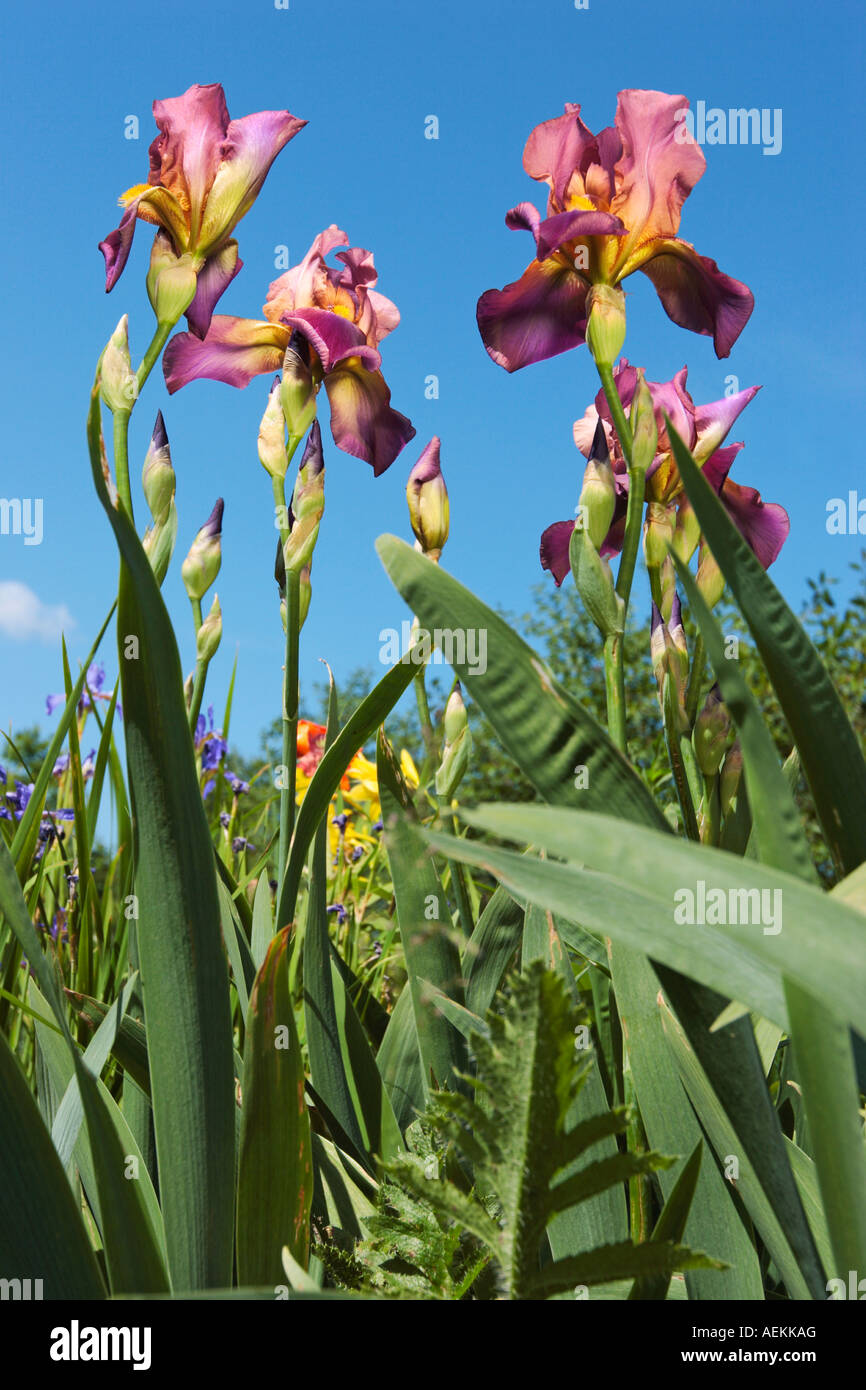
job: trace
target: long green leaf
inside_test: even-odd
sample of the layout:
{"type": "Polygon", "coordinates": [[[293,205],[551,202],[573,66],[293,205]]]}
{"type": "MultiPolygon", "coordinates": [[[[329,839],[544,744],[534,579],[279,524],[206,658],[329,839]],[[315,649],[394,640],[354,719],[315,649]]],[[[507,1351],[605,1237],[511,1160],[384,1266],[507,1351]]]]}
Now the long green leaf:
{"type": "Polygon", "coordinates": [[[42,1280],[42,1296],[48,1299],[103,1299],[106,1293],[90,1243],[67,1178],[22,1071],[4,1035],[0,1034],[0,1152],[0,1278],[11,1280],[42,1280]]]}
{"type": "Polygon", "coordinates": [[[745,540],[741,536],[673,426],[668,422],[669,434],[677,465],[703,534],[751,630],[798,747],[827,842],[838,864],[848,873],[866,858],[866,763],[838,695],[811,641],[745,540]]]}
{"type": "Polygon", "coordinates": [[[289,989],[287,961],[288,928],[275,936],[254,982],[249,1004],[244,1054],[243,1101],[239,1158],[237,1217],[237,1267],[239,1284],[282,1283],[281,1247],[288,1245],[295,1259],[306,1269],[309,1253],[309,1219],[313,1188],[311,1133],[304,1091],[304,1068],[289,989]]]}
{"type": "Polygon", "coordinates": [[[213,849],[201,797],[183,695],[183,677],[173,629],[148,559],[125,513],[111,504],[104,477],[98,384],[92,394],[87,433],[94,483],[122,556],[118,596],[118,633],[126,747],[134,827],[138,929],[160,1189],[172,1286],[177,1291],[229,1285],[232,1271],[235,1125],[231,1025],[227,970],[221,939],[213,849]]]}
{"type": "Polygon", "coordinates": [[[425,1086],[434,1078],[436,1088],[455,1088],[455,1071],[466,1072],[468,1057],[464,1039],[445,1015],[439,1012],[425,996],[422,982],[426,980],[458,1004],[463,1004],[460,956],[440,878],[418,827],[409,796],[389,744],[380,730],[377,748],[377,770],[385,840],[394,888],[398,921],[411,994],[425,1086]]]}

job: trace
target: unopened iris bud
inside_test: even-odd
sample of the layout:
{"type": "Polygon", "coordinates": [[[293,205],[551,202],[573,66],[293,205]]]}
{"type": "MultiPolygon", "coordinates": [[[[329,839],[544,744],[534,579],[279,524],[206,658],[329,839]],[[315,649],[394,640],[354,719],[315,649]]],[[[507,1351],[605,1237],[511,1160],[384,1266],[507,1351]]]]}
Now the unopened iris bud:
{"type": "Polygon", "coordinates": [[[601,284],[592,287],[586,297],[587,316],[586,341],[595,362],[611,366],[618,357],[624,344],[626,333],[626,318],[624,293],[620,288],[601,284]]]}
{"type": "Polygon", "coordinates": [[[471,732],[469,728],[467,712],[458,682],[448,700],[443,721],[444,744],[441,764],[436,773],[435,782],[437,794],[447,802],[451,800],[468,767],[471,749],[471,732]]]}
{"type": "Polygon", "coordinates": [[[664,678],[667,662],[667,631],[659,609],[653,600],[652,605],[650,643],[651,662],[656,679],[660,687],[664,678]]]}
{"type": "Polygon", "coordinates": [[[316,394],[317,388],[311,364],[310,348],[305,337],[296,330],[292,335],[284,356],[280,393],[283,412],[290,436],[297,440],[304,436],[315,420],[317,411],[316,394]]]}
{"type": "Polygon", "coordinates": [[[630,412],[630,426],[633,440],[632,457],[632,466],[645,473],[655,458],[658,446],[658,433],[652,397],[642,369],[638,373],[638,381],[632,400],[630,412]]]}
{"type": "Polygon", "coordinates": [[[148,297],[159,324],[175,324],[189,307],[196,294],[197,274],[193,257],[189,254],[177,255],[169,238],[163,231],[159,231],[154,239],[146,282],[148,297]]]}
{"type": "Polygon", "coordinates": [[[720,805],[721,813],[724,818],[729,818],[736,808],[736,803],[743,771],[743,758],[741,745],[737,739],[726,754],[720,777],[719,787],[720,805]]]}
{"type": "Polygon", "coordinates": [[[675,509],[667,504],[649,501],[644,524],[644,550],[647,566],[651,569],[659,569],[668,556],[668,549],[673,540],[675,525],[675,509]]]}
{"type": "Polygon", "coordinates": [[[406,492],[411,524],[419,548],[430,558],[438,562],[449,534],[450,511],[448,494],[440,466],[440,438],[433,436],[409,474],[406,492]]]}
{"type": "Polygon", "coordinates": [[[723,758],[731,740],[732,726],[730,717],[717,684],[712,687],[696,720],[693,735],[693,742],[697,764],[704,776],[714,776],[718,773],[723,758]]]}
{"type": "Polygon", "coordinates": [[[100,393],[103,400],[112,412],[131,410],[137,396],[137,385],[135,375],[131,368],[128,340],[128,316],[123,314],[103,353],[100,364],[100,393]]]}
{"type": "Polygon", "coordinates": [[[693,508],[686,497],[682,495],[678,501],[675,528],[673,542],[673,549],[678,558],[685,564],[689,564],[699,543],[701,537],[700,526],[693,508]]]}
{"type": "Polygon", "coordinates": [[[689,657],[687,641],[682,619],[681,603],[678,596],[674,591],[671,614],[667,626],[683,686],[687,679],[689,671],[689,657]]]}
{"type": "Polygon", "coordinates": [[[309,608],[311,600],[311,566],[307,565],[301,571],[299,577],[299,630],[303,627],[309,608]]]}
{"type": "Polygon", "coordinates": [[[314,419],[294,487],[289,516],[289,536],[284,548],[284,567],[299,572],[310,564],[324,508],[324,462],[319,422],[314,419]]]}
{"type": "Polygon", "coordinates": [[[666,623],[662,613],[656,603],[652,603],[650,650],[652,664],[659,690],[660,699],[663,699],[665,678],[669,677],[673,683],[678,707],[682,713],[685,727],[684,707],[689,666],[689,660],[685,634],[682,624],[679,600],[674,594],[673,609],[670,620],[666,623]]]}
{"type": "Polygon", "coordinates": [[[697,586],[702,596],[710,608],[714,607],[721,597],[725,586],[725,580],[706,542],[702,539],[700,547],[699,560],[696,579],[697,586]]]}
{"type": "Polygon", "coordinates": [[[610,462],[606,438],[603,425],[599,418],[585,471],[579,502],[579,517],[595,548],[600,551],[610,528],[614,513],[616,500],[616,491],[614,475],[610,462]]]}
{"type": "Polygon", "coordinates": [[[142,484],[145,497],[156,525],[164,524],[175,493],[175,475],[171,461],[169,445],[161,411],[158,411],[153,432],[142,469],[142,484]]]}
{"type": "Polygon", "coordinates": [[[220,568],[221,558],[221,528],[224,504],[223,499],[219,497],[209,518],[198,533],[182,566],[181,575],[190,600],[200,600],[216,578],[220,568]]]}
{"type": "Polygon", "coordinates": [[[215,654],[220,644],[222,633],[222,617],[218,597],[215,593],[210,612],[197,632],[196,647],[197,657],[200,662],[209,662],[215,654]]]}
{"type": "Polygon", "coordinates": [[[276,375],[270,391],[266,408],[260,424],[258,439],[258,451],[260,462],[272,478],[284,478],[288,467],[288,459],[286,447],[286,427],[281,400],[281,384],[280,377],[276,375]]]}

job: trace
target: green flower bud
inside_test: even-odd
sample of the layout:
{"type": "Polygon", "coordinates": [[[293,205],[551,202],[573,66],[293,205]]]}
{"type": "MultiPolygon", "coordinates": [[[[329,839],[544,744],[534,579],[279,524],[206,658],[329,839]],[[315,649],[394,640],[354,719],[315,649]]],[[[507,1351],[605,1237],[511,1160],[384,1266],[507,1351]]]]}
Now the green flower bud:
{"type": "Polygon", "coordinates": [[[617,595],[610,565],[599,554],[587,530],[574,527],[569,546],[569,559],[576,586],[586,609],[602,636],[606,638],[622,631],[623,617],[623,606],[621,598],[617,595]]]}
{"type": "Polygon", "coordinates": [[[437,563],[448,537],[450,513],[448,493],[440,467],[440,439],[434,436],[424,450],[409,474],[406,492],[411,524],[419,549],[437,563]]]}
{"type": "Polygon", "coordinates": [[[316,400],[317,386],[311,364],[311,353],[307,341],[300,332],[294,331],[284,356],[280,392],[282,408],[289,434],[294,439],[300,439],[307,433],[316,418],[317,404],[316,400]]]}
{"type": "Polygon", "coordinates": [[[324,464],[319,423],[314,419],[294,488],[289,516],[289,536],[284,548],[283,563],[286,569],[300,572],[310,564],[324,508],[324,464]]]}
{"type": "Polygon", "coordinates": [[[145,496],[154,521],[158,525],[165,521],[175,494],[175,475],[171,461],[169,445],[161,411],[158,411],[153,432],[142,469],[142,484],[145,496]]]}
{"type": "Polygon", "coordinates": [[[648,502],[644,526],[644,553],[648,569],[659,569],[668,556],[668,549],[673,540],[675,525],[675,510],[672,506],[654,501],[648,502]]]}
{"type": "Polygon", "coordinates": [[[600,419],[597,424],[592,446],[585,470],[579,502],[579,517],[596,550],[600,551],[611,525],[615,509],[616,493],[614,474],[610,462],[604,428],[600,419]]]}
{"type": "Polygon", "coordinates": [[[696,582],[699,590],[710,608],[714,607],[724,592],[725,580],[705,540],[702,539],[700,544],[699,561],[696,577],[696,582]]]}
{"type": "Polygon", "coordinates": [[[443,721],[444,743],[441,764],[436,773],[435,783],[437,793],[445,802],[450,802],[469,765],[471,749],[471,736],[466,709],[458,683],[448,700],[443,721]]]}
{"type": "Polygon", "coordinates": [[[619,355],[624,344],[626,332],[626,318],[624,292],[617,287],[601,284],[590,288],[586,300],[587,316],[586,341],[596,364],[612,365],[619,355]]]}
{"type": "Polygon", "coordinates": [[[284,478],[288,467],[288,457],[286,447],[286,425],[280,398],[281,385],[279,375],[274,380],[269,394],[266,408],[260,424],[258,439],[258,451],[260,462],[272,478],[284,478]]]}
{"type": "Polygon", "coordinates": [[[733,730],[729,713],[722,699],[718,685],[714,685],[709,692],[703,707],[697,717],[693,733],[693,743],[698,767],[705,776],[714,776],[718,773],[724,756],[731,742],[733,730]]]}
{"type": "Polygon", "coordinates": [[[676,523],[673,542],[673,549],[679,559],[685,564],[689,564],[699,543],[701,537],[700,526],[692,507],[685,495],[681,495],[677,503],[676,523]]]}
{"type": "Polygon", "coordinates": [[[137,394],[137,382],[131,367],[128,340],[128,316],[124,313],[103,352],[100,364],[100,393],[103,400],[112,412],[132,410],[137,394]]]}
{"type": "Polygon", "coordinates": [[[178,257],[167,234],[161,229],[154,239],[146,282],[148,297],[159,324],[175,324],[190,306],[196,294],[199,265],[189,253],[178,257]]]}
{"type": "Polygon", "coordinates": [[[196,645],[197,657],[200,662],[209,662],[215,654],[220,644],[222,633],[222,617],[218,597],[215,593],[209,614],[200,627],[197,634],[196,645]]]}
{"type": "Polygon", "coordinates": [[[743,760],[742,749],[739,741],[735,741],[726,754],[720,777],[719,787],[721,815],[728,820],[736,808],[737,798],[743,771],[743,760]]]}
{"type": "Polygon", "coordinates": [[[181,575],[190,600],[200,600],[216,578],[220,568],[221,558],[221,527],[224,505],[223,500],[219,497],[210,516],[198,533],[182,566],[181,575]]]}
{"type": "Polygon", "coordinates": [[[651,392],[646,382],[643,369],[639,369],[637,386],[633,395],[630,412],[630,425],[633,439],[632,466],[645,473],[652,463],[656,455],[658,444],[658,433],[651,392]]]}
{"type": "Polygon", "coordinates": [[[299,630],[303,627],[309,608],[311,600],[311,566],[307,565],[301,570],[299,578],[299,630]]]}
{"type": "Polygon", "coordinates": [[[146,531],[142,542],[158,584],[161,586],[167,572],[173,552],[176,540],[178,520],[176,507],[173,498],[164,518],[146,531]]]}

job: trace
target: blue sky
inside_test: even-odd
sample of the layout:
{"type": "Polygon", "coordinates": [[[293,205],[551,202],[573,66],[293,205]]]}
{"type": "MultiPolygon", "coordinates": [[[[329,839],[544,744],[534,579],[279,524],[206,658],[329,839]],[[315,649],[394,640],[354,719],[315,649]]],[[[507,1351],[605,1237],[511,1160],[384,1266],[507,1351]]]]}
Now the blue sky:
{"type": "MultiPolygon", "coordinates": [[[[521,169],[522,145],[533,126],[575,100],[592,130],[611,123],[618,89],[643,86],[686,95],[693,105],[782,109],[782,151],[767,157],[759,146],[707,146],[708,171],[685,205],[681,233],[756,293],[755,313],[729,359],[717,361],[710,342],[670,323],[645,276],[629,280],[627,356],[660,381],[689,363],[689,387],[698,403],[722,396],[728,374],[765,386],[733,433],[747,442],[733,475],[789,509],[793,531],[773,576],[795,605],[805,596],[805,578],[822,568],[842,578],[863,541],[826,533],[826,501],[865,484],[861,448],[842,445],[846,425],[857,439],[862,415],[863,267],[854,255],[865,202],[860,142],[864,75],[861,6],[848,0],[814,9],[773,0],[705,0],[695,4],[554,0],[440,0],[437,4],[296,0],[280,10],[269,0],[190,0],[148,4],[17,7],[6,15],[3,59],[5,312],[2,372],[4,442],[0,496],[44,499],[44,539],[39,547],[0,535],[0,584],[18,581],[39,601],[16,638],[0,612],[0,727],[44,721],[44,694],[63,687],[54,609],[63,606],[73,665],[83,659],[111,601],[117,574],[114,541],[93,491],[84,444],[84,417],[94,362],[121,314],[128,310],[134,353],[140,356],[153,327],[144,287],[151,233],[141,223],[127,270],[108,298],[97,243],[116,223],[118,193],[147,177],[152,98],[177,95],[194,82],[223,82],[231,115],[284,106],[310,123],[282,153],[238,234],[245,268],[220,302],[220,311],[259,317],[280,245],[298,262],[316,233],[334,221],[376,257],[380,289],[399,305],[403,323],[384,345],[384,368],[396,407],[412,417],[418,436],[382,478],[326,441],[326,510],[313,568],[313,606],[302,639],[302,684],[309,691],[327,657],[337,676],[378,661],[379,632],[407,616],[372,550],[382,531],[410,537],[404,491],[407,472],[431,434],[440,434],[452,519],[445,565],[488,601],[523,612],[540,577],[536,548],[544,525],[573,513],[582,472],[570,428],[597,390],[593,366],[584,349],[510,376],[487,359],[473,317],[479,293],[518,277],[531,257],[530,238],[503,225],[507,208],[544,193],[521,169]],[[124,138],[129,115],[139,117],[140,139],[124,138]],[[439,139],[425,139],[425,119],[438,117],[439,139]],[[439,398],[424,398],[429,375],[439,378],[439,398]]],[[[281,637],[272,572],[275,537],[269,480],[256,459],[256,434],[269,383],[260,377],[245,391],[198,381],[170,399],[155,373],[134,413],[131,457],[136,480],[157,407],[164,410],[177,477],[179,546],[164,591],[178,629],[185,670],[195,654],[179,562],[219,494],[225,498],[222,572],[217,583],[224,616],[224,645],[211,670],[211,694],[220,708],[235,650],[240,653],[233,738],[254,753],[260,730],[279,712],[281,637]]],[[[103,648],[110,681],[117,671],[113,642],[103,648]]]]}

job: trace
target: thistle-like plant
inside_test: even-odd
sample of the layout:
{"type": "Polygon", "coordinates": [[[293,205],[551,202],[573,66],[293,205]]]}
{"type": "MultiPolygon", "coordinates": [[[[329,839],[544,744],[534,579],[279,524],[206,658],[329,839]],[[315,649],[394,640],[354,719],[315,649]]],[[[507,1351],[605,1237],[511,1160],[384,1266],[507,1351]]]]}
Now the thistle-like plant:
{"type": "MultiPolygon", "coordinates": [[[[676,1160],[653,1152],[623,1152],[593,1160],[588,1151],[607,1137],[625,1134],[630,1116],[626,1106],[605,1111],[568,1128],[568,1118],[589,1070],[586,1052],[580,1050],[581,1016],[561,978],[538,961],[514,979],[504,1010],[491,1010],[470,1036],[477,1071],[463,1078],[471,1092],[439,1091],[416,1126],[411,1148],[387,1165],[377,1216],[363,1219],[370,1234],[349,1262],[326,1261],[340,1281],[396,1297],[538,1299],[625,1279],[661,1279],[661,1298],[674,1270],[721,1267],[718,1262],[662,1236],[673,1227],[663,1214],[652,1240],[619,1242],[544,1263],[545,1232],[554,1217],[628,1179],[670,1166],[676,1160]]],[[[686,1219],[679,1192],[679,1231],[686,1219]]]]}

